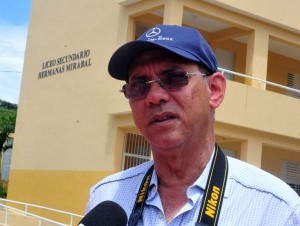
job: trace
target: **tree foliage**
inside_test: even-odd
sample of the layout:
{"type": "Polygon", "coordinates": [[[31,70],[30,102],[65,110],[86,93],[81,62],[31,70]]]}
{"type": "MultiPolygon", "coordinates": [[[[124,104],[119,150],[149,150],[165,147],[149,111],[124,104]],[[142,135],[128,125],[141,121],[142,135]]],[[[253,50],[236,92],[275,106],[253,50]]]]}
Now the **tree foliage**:
{"type": "Polygon", "coordinates": [[[17,105],[1,100],[0,101],[0,150],[1,152],[4,151],[9,148],[12,147],[12,143],[10,142],[6,142],[8,138],[11,133],[14,133],[15,129],[16,118],[17,110],[17,105]]]}
{"type": "MultiPolygon", "coordinates": [[[[11,133],[14,133],[15,129],[16,118],[17,112],[17,105],[4,101],[0,99],[0,169],[2,169],[2,155],[7,149],[12,148],[13,144],[13,139],[9,137],[11,133]]],[[[2,172],[0,172],[0,197],[6,197],[7,186],[4,186],[2,179],[2,172]]]]}
{"type": "Polygon", "coordinates": [[[0,108],[11,110],[15,110],[16,111],[18,106],[17,105],[17,104],[12,103],[5,101],[4,101],[0,99],[0,108]]]}

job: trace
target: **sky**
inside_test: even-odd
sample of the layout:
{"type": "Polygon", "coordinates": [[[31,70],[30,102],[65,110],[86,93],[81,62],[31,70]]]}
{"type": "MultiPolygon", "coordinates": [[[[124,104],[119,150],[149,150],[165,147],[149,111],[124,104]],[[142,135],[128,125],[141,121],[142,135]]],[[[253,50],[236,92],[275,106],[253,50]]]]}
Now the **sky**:
{"type": "Polygon", "coordinates": [[[18,104],[19,98],[24,56],[26,44],[27,33],[29,21],[31,4],[31,0],[0,0],[0,99],[4,100],[9,102],[18,104]]]}

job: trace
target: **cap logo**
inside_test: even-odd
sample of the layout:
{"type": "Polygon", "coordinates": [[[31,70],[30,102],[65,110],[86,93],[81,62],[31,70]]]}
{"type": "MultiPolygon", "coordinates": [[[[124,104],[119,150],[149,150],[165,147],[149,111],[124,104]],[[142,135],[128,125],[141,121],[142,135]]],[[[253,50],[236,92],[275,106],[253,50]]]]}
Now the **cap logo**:
{"type": "Polygon", "coordinates": [[[159,41],[174,41],[174,38],[172,37],[167,37],[159,35],[161,33],[161,29],[158,27],[154,27],[147,31],[147,34],[146,32],[145,36],[147,39],[146,41],[154,42],[159,41]]]}
{"type": "Polygon", "coordinates": [[[149,37],[147,38],[156,36],[159,34],[160,34],[161,30],[160,28],[155,27],[151,29],[146,33],[146,37],[149,37]]]}

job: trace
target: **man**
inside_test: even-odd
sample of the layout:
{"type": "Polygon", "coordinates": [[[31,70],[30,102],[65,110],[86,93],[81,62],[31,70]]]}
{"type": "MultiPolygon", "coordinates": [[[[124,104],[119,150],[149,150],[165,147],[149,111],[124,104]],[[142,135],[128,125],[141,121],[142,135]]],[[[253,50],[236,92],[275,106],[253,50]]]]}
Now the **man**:
{"type": "Polygon", "coordinates": [[[92,188],[87,208],[87,213],[99,203],[107,200],[111,200],[119,204],[125,211],[129,219],[129,225],[196,225],[218,225],[300,225],[300,197],[285,183],[263,171],[233,158],[226,158],[215,143],[214,124],[214,113],[223,100],[226,86],[226,82],[222,74],[217,71],[217,63],[213,52],[208,44],[198,31],[192,28],[168,25],[159,25],[146,32],[137,40],[123,45],[113,54],[108,67],[110,75],[117,79],[127,81],[122,90],[129,101],[134,120],[137,127],[151,145],[154,161],[150,161],[106,178],[92,188]]]}

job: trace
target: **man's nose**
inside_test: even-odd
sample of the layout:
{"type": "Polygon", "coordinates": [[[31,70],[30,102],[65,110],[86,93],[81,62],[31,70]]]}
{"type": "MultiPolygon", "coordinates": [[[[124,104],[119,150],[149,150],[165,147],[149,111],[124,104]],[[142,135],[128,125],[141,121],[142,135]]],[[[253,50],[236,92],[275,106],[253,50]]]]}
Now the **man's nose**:
{"type": "Polygon", "coordinates": [[[156,79],[148,82],[149,86],[149,91],[146,98],[146,101],[148,105],[159,104],[163,102],[167,102],[169,99],[169,94],[167,90],[165,90],[158,79],[156,79]]]}

